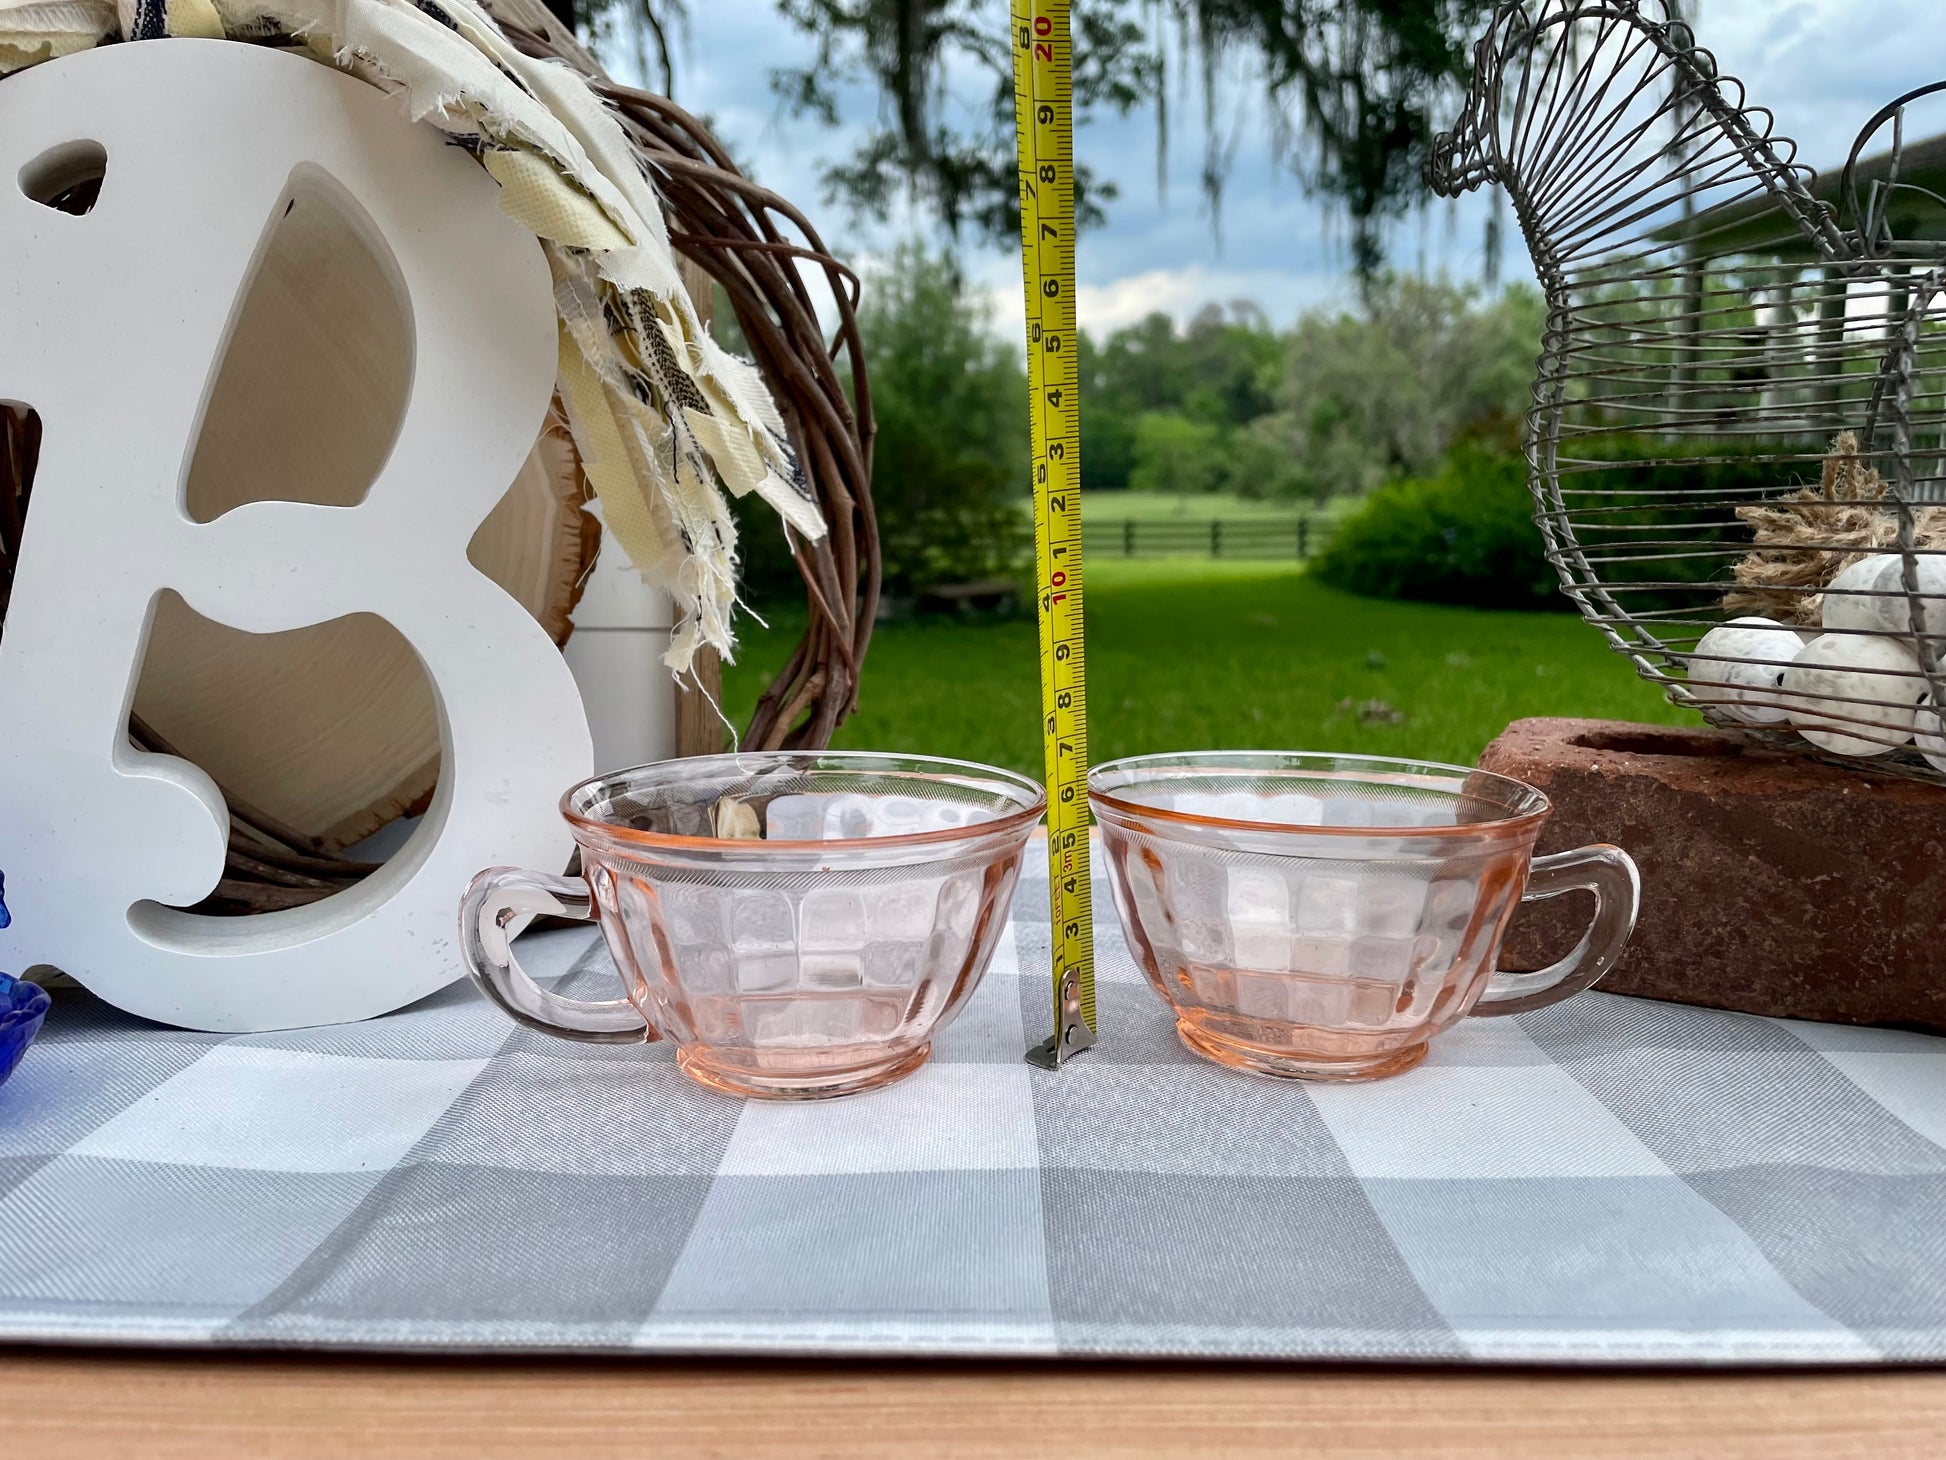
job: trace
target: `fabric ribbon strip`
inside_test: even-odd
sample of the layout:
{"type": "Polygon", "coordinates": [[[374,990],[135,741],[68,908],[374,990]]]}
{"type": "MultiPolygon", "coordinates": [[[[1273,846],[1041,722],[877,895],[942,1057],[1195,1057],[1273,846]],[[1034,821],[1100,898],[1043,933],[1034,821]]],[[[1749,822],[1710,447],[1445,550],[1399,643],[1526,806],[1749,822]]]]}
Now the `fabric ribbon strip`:
{"type": "Polygon", "coordinates": [[[805,539],[822,537],[826,526],[791,450],[784,423],[755,366],[723,349],[707,332],[681,279],[660,204],[622,127],[572,66],[524,56],[471,0],[0,0],[0,76],[107,42],[190,36],[274,45],[323,61],[402,98],[411,119],[433,124],[474,152],[499,185],[501,208],[540,239],[549,263],[560,324],[559,391],[605,526],[645,578],[674,596],[680,619],[664,663],[680,675],[703,644],[731,657],[737,533],[718,480],[739,497],[755,492],[805,539]]]}

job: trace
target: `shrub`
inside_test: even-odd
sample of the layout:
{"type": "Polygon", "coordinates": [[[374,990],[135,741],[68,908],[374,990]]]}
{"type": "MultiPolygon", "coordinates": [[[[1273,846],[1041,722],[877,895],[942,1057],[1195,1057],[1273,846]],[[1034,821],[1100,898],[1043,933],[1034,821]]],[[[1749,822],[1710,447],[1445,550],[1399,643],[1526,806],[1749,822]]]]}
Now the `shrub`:
{"type": "MultiPolygon", "coordinates": [[[[983,298],[969,289],[953,260],[908,243],[867,276],[859,319],[877,427],[872,481],[887,593],[907,594],[940,582],[1026,576],[1033,542],[1028,520],[1018,507],[1029,483],[1029,430],[1025,376],[1015,351],[997,337],[983,298]]],[[[795,599],[802,587],[774,513],[753,497],[739,504],[741,586],[749,601],[758,605],[795,599]]]]}
{"type": "Polygon", "coordinates": [[[1562,489],[1567,510],[1588,520],[1600,513],[1601,577],[1612,584],[1631,581],[1662,586],[1635,588],[1619,595],[1624,607],[1633,613],[1673,610],[1714,612],[1738,562],[1753,541],[1750,529],[1735,516],[1734,504],[1764,500],[1818,479],[1822,446],[1814,441],[1685,438],[1676,440],[1618,435],[1563,444],[1562,489]]]}
{"type": "Polygon", "coordinates": [[[1027,575],[1032,535],[1018,504],[1030,483],[1026,379],[1018,354],[996,335],[985,300],[969,289],[954,260],[908,243],[868,279],[859,322],[869,366],[876,426],[873,487],[888,591],[906,593],[933,583],[1027,575]]]}
{"type": "Polygon", "coordinates": [[[1216,491],[1223,485],[1223,434],[1219,426],[1172,412],[1146,412],[1135,422],[1135,465],[1128,482],[1132,491],[1195,496],[1216,491]]]}
{"type": "MultiPolygon", "coordinates": [[[[1313,568],[1322,581],[1362,595],[1493,607],[1566,609],[1573,605],[1558,590],[1558,575],[1546,560],[1523,459],[1463,444],[1450,452],[1436,477],[1401,481],[1381,489],[1341,525],[1313,568]]],[[[1601,509],[1601,576],[1610,582],[1653,580],[1662,585],[1629,591],[1624,606],[1635,612],[1714,606],[1751,535],[1725,504],[1783,492],[1816,467],[1791,443],[1682,443],[1678,448],[1647,438],[1616,437],[1581,447],[1581,466],[1563,479],[1571,512],[1601,509]]]]}
{"type": "Polygon", "coordinates": [[[1491,608],[1564,609],[1572,606],[1559,592],[1556,572],[1546,559],[1522,460],[1463,446],[1450,454],[1439,474],[1429,479],[1407,479],[1382,488],[1340,525],[1314,564],[1313,572],[1325,583],[1363,596],[1438,602],[1491,608]]]}
{"type": "Polygon", "coordinates": [[[1249,500],[1289,500],[1308,497],[1321,502],[1316,481],[1306,475],[1302,468],[1258,421],[1231,430],[1226,437],[1223,458],[1223,476],[1219,489],[1249,500]]]}
{"type": "MultiPolygon", "coordinates": [[[[1177,412],[1146,412],[1134,420],[1134,467],[1125,484],[1132,490],[1179,496],[1228,492],[1245,499],[1291,498],[1309,489],[1283,447],[1250,426],[1223,426],[1177,412]]],[[[1087,462],[1096,443],[1084,434],[1083,481],[1087,482],[1087,462]]]]}

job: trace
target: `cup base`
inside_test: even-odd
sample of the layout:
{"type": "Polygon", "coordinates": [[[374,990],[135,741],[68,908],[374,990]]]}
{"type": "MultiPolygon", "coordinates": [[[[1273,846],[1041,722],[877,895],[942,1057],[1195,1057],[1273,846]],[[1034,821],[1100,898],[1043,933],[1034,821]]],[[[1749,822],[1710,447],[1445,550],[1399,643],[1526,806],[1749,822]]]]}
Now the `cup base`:
{"type": "Polygon", "coordinates": [[[1396,1075],[1417,1066],[1426,1056],[1429,1046],[1426,1042],[1369,1056],[1307,1056],[1295,1053],[1279,1053],[1225,1041],[1193,1026],[1186,1020],[1177,1021],[1178,1038],[1191,1052],[1239,1072],[1280,1079],[1343,1083],[1370,1081],[1396,1075]]]}
{"type": "Polygon", "coordinates": [[[777,1100],[815,1100],[836,1098],[876,1089],[900,1080],[920,1068],[930,1056],[930,1042],[876,1064],[850,1067],[842,1070],[793,1073],[758,1071],[726,1065],[695,1049],[682,1049],[677,1052],[677,1065],[690,1079],[706,1087],[733,1096],[777,1100]]]}

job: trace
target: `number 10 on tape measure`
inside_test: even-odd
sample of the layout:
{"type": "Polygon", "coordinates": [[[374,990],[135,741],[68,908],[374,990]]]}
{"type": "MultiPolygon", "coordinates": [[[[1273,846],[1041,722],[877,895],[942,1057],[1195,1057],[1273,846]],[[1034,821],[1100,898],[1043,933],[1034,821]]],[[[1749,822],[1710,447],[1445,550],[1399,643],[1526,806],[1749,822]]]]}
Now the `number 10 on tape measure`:
{"type": "Polygon", "coordinates": [[[1086,781],[1088,759],[1083,632],[1072,119],[1068,0],[1014,0],[1012,11],[1032,456],[1044,752],[1048,793],[1048,846],[1052,919],[1054,1035],[1027,1053],[1032,1061],[1050,1067],[1094,1044],[1096,1023],[1086,781]]]}

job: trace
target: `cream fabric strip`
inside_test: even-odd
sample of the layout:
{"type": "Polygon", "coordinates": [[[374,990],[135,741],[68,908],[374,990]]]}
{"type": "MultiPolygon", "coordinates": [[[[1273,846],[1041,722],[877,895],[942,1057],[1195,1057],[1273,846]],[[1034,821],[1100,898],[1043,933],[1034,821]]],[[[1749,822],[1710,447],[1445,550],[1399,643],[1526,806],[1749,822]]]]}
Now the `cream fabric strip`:
{"type": "Polygon", "coordinates": [[[293,46],[402,97],[411,118],[435,125],[472,147],[501,188],[501,208],[539,238],[548,257],[561,324],[560,385],[573,433],[608,530],[646,578],[674,596],[681,618],[665,662],[681,674],[704,643],[732,656],[737,535],[718,481],[739,497],[755,491],[797,533],[815,540],[826,527],[790,449],[784,423],[754,366],[722,349],[703,326],[678,270],[660,204],[623,129],[575,69],[522,55],[473,0],[112,0],[0,0],[0,75],[111,40],[194,34],[293,46]]]}

